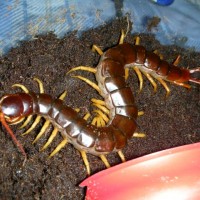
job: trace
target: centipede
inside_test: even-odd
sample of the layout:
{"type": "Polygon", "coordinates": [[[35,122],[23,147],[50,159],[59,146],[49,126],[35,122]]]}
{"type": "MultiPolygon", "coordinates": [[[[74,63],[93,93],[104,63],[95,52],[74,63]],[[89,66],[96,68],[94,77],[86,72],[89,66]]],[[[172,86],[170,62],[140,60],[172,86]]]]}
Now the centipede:
{"type": "Polygon", "coordinates": [[[171,64],[162,59],[157,53],[147,51],[144,47],[139,44],[139,39],[136,39],[135,44],[125,43],[124,40],[125,35],[123,30],[118,44],[104,52],[97,46],[93,44],[93,50],[97,51],[100,55],[100,60],[96,67],[80,66],[72,68],[67,74],[75,73],[75,71],[82,70],[90,72],[95,75],[97,84],[82,76],[76,75],[71,76],[86,82],[97,91],[104,100],[92,99],[93,104],[97,107],[96,115],[91,122],[88,122],[89,112],[84,117],[80,117],[78,110],[76,110],[64,104],[63,100],[66,95],[66,91],[58,98],[53,98],[44,92],[44,88],[42,82],[37,78],[33,79],[38,83],[40,89],[39,93],[29,91],[24,85],[18,84],[12,86],[19,87],[24,91],[20,93],[10,94],[4,95],[0,100],[0,121],[6,129],[19,149],[27,160],[27,156],[25,151],[20,143],[16,138],[8,124],[17,124],[23,122],[21,128],[25,128],[35,114],[37,116],[31,127],[22,134],[25,135],[31,132],[40,121],[41,117],[46,120],[40,131],[33,142],[34,144],[42,136],[51,124],[54,128],[51,135],[46,143],[42,148],[42,150],[46,149],[51,143],[58,133],[62,134],[63,140],[50,155],[50,158],[57,153],[69,142],[80,152],[89,175],[90,173],[90,166],[87,157],[87,153],[100,157],[107,167],[111,167],[105,155],[117,151],[122,161],[126,160],[121,150],[126,146],[128,140],[134,137],[144,137],[146,134],[136,133],[137,125],[137,118],[140,113],[135,102],[133,94],[130,87],[126,81],[129,75],[129,70],[133,69],[138,77],[139,81],[139,89],[141,92],[143,85],[143,75],[149,80],[153,87],[155,93],[157,90],[157,85],[154,79],[158,81],[166,89],[166,97],[170,95],[170,90],[166,82],[190,89],[191,85],[187,83],[190,82],[200,84],[200,80],[193,77],[193,74],[200,71],[200,68],[188,69],[178,67],[179,57],[171,64]]]}

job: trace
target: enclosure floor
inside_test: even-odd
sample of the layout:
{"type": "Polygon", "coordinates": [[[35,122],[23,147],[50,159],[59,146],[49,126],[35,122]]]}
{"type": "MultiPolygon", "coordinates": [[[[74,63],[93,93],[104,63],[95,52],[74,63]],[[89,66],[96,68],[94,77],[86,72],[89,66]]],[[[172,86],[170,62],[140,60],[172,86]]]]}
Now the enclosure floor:
{"type": "MultiPolygon", "coordinates": [[[[13,93],[21,89],[10,87],[15,83],[21,83],[34,92],[38,92],[38,87],[32,78],[37,77],[44,82],[45,92],[56,98],[65,90],[67,91],[66,104],[74,108],[81,108],[82,112],[92,111],[90,98],[100,98],[96,91],[82,81],[73,78],[65,73],[72,68],[81,65],[96,66],[99,59],[99,55],[91,51],[92,44],[97,44],[103,51],[117,44],[120,34],[121,29],[126,30],[127,22],[124,20],[116,20],[97,29],[91,30],[83,33],[81,38],[77,38],[75,33],[68,35],[62,39],[58,39],[51,33],[44,36],[38,36],[32,41],[23,42],[20,46],[13,49],[4,57],[0,59],[0,97],[7,93],[13,93]]],[[[51,128],[36,144],[32,145],[32,142],[40,129],[44,120],[41,120],[41,123],[29,135],[22,137],[19,135],[26,129],[20,130],[17,125],[11,127],[20,141],[23,145],[28,156],[28,160],[23,168],[23,157],[14,144],[10,137],[1,125],[0,130],[0,199],[25,199],[44,200],[49,199],[53,200],[64,199],[84,199],[85,194],[85,190],[79,187],[79,183],[84,180],[87,176],[86,170],[79,153],[72,145],[66,145],[57,155],[50,159],[47,158],[50,153],[62,139],[59,134],[48,149],[43,152],[38,152],[47,140],[52,130],[51,128]]],[[[137,157],[161,150],[186,144],[194,143],[200,141],[200,87],[192,83],[192,89],[188,91],[184,88],[169,84],[171,91],[169,98],[165,99],[165,91],[162,86],[158,83],[158,92],[154,94],[150,83],[144,77],[144,87],[141,93],[138,95],[138,79],[132,70],[129,77],[128,83],[134,94],[136,103],[140,111],[144,111],[144,115],[138,118],[138,132],[146,133],[146,138],[134,138],[129,141],[127,146],[123,150],[125,156],[127,160],[133,159],[137,157]]],[[[163,55],[165,60],[172,62],[179,55],[181,55],[181,61],[179,65],[188,68],[193,68],[199,66],[200,54],[174,46],[161,46],[151,33],[147,35],[141,34],[141,44],[147,49],[151,51],[156,49],[163,55]]],[[[88,155],[92,173],[93,174],[105,169],[105,167],[99,158],[91,155],[88,155]]],[[[114,153],[108,155],[108,160],[112,166],[120,163],[119,157],[114,153]]],[[[95,82],[93,73],[77,71],[73,74],[78,74],[86,77],[95,82]]],[[[125,40],[130,43],[134,42],[133,36],[128,34],[125,40]]]]}

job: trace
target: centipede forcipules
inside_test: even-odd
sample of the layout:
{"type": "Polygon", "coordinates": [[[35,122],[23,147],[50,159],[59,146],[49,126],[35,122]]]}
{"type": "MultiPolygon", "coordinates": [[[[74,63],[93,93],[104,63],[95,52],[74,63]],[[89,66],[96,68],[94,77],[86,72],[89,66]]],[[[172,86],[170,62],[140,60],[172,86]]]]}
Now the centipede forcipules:
{"type": "MultiPolygon", "coordinates": [[[[187,81],[192,81],[200,84],[200,81],[191,77],[191,73],[199,70],[200,69],[190,70],[181,69],[173,65],[170,65],[160,59],[158,55],[147,52],[143,47],[138,45],[134,46],[129,44],[124,43],[110,49],[103,54],[97,68],[81,67],[75,68],[71,71],[79,70],[77,69],[87,70],[95,73],[98,85],[92,83],[91,85],[96,88],[102,97],[104,97],[106,106],[109,110],[109,121],[105,127],[98,127],[88,123],[83,119],[78,117],[78,114],[72,109],[63,105],[61,100],[54,100],[49,96],[45,94],[38,94],[26,92],[28,94],[20,93],[13,95],[5,95],[0,102],[1,107],[0,108],[2,117],[8,122],[19,122],[23,118],[37,113],[38,117],[45,117],[47,120],[44,127],[46,127],[50,122],[55,126],[55,131],[60,131],[64,138],[62,145],[66,144],[67,140],[80,150],[86,164],[87,168],[89,168],[85,154],[86,152],[103,157],[102,155],[106,154],[112,151],[118,151],[126,145],[126,141],[132,136],[136,128],[137,109],[134,103],[133,95],[130,89],[126,84],[125,79],[125,68],[133,67],[141,80],[140,70],[148,77],[152,76],[160,81],[169,92],[168,88],[163,80],[166,80],[171,82],[188,88],[187,81]]],[[[156,86],[154,86],[154,90],[156,90],[156,86]]]]}

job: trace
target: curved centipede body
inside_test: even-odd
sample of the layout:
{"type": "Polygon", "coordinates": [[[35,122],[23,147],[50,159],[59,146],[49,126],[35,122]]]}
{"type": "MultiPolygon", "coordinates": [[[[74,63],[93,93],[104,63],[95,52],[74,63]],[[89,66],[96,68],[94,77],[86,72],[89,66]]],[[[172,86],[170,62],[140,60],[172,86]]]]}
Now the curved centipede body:
{"type": "MultiPolygon", "coordinates": [[[[165,82],[166,81],[188,88],[191,86],[187,84],[188,81],[200,84],[200,80],[192,78],[191,74],[200,70],[199,68],[191,70],[180,68],[176,66],[177,62],[170,64],[163,60],[156,54],[146,51],[144,47],[139,45],[131,45],[122,41],[119,45],[108,50],[104,53],[96,46],[93,47],[101,54],[101,58],[96,68],[81,66],[74,68],[69,71],[84,70],[95,73],[96,79],[98,84],[93,83],[84,77],[78,76],[74,76],[85,81],[97,90],[104,99],[106,104],[94,102],[101,110],[108,111],[109,120],[105,119],[105,116],[101,111],[99,112],[102,119],[94,121],[90,124],[85,119],[81,118],[75,110],[63,104],[63,99],[64,95],[57,99],[53,99],[50,95],[44,94],[42,83],[37,78],[36,80],[39,84],[41,92],[37,94],[29,91],[21,85],[15,85],[21,87],[26,93],[21,93],[6,95],[0,99],[0,111],[1,121],[4,125],[6,121],[12,123],[16,123],[20,122],[26,117],[28,118],[21,127],[25,127],[30,120],[30,116],[35,114],[38,115],[34,123],[24,134],[29,133],[36,125],[40,120],[41,117],[45,117],[46,121],[40,132],[34,141],[35,142],[40,138],[50,124],[53,124],[54,129],[48,141],[43,148],[44,149],[51,143],[57,132],[61,132],[64,139],[50,156],[52,156],[56,153],[69,142],[80,151],[87,169],[88,174],[90,173],[89,164],[85,153],[89,153],[100,157],[108,168],[109,164],[104,155],[117,150],[123,161],[124,159],[120,151],[126,144],[128,139],[134,136],[137,125],[136,120],[138,115],[138,111],[134,101],[134,97],[130,88],[126,83],[127,73],[127,69],[133,68],[139,77],[140,83],[140,91],[142,88],[142,77],[141,72],[147,77],[154,87],[155,92],[157,87],[152,78],[153,77],[159,81],[164,87],[169,95],[169,89],[165,82]]],[[[19,147],[23,154],[25,154],[24,150],[8,128],[7,129],[12,136],[14,140],[19,147]]]]}

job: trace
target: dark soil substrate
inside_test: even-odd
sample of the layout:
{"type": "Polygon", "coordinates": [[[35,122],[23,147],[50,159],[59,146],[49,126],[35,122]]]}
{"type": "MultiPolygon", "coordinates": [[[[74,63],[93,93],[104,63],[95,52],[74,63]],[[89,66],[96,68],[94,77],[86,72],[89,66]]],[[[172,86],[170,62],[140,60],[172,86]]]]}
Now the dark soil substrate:
{"type": "MultiPolygon", "coordinates": [[[[10,88],[15,83],[21,83],[31,90],[38,92],[37,84],[33,80],[34,77],[38,77],[43,81],[46,93],[50,94],[54,97],[58,97],[66,89],[68,94],[65,100],[66,104],[75,108],[79,107],[84,111],[94,109],[89,107],[91,97],[100,98],[96,91],[82,81],[66,76],[66,72],[73,67],[81,65],[96,66],[99,59],[99,55],[91,51],[92,44],[97,44],[104,50],[116,44],[119,38],[121,29],[126,30],[127,24],[126,20],[116,20],[111,23],[100,28],[83,33],[81,38],[76,38],[76,33],[72,33],[61,39],[57,39],[54,34],[50,33],[44,36],[38,36],[32,41],[23,42],[19,47],[13,49],[4,57],[0,61],[0,81],[1,79],[0,97],[7,93],[13,93],[21,90],[10,88]]],[[[20,135],[24,130],[17,129],[17,126],[12,126],[12,128],[23,145],[28,155],[28,160],[23,168],[23,157],[14,144],[10,137],[1,126],[0,131],[0,199],[84,199],[85,190],[79,187],[79,183],[87,177],[86,170],[79,153],[73,146],[69,144],[51,159],[46,159],[50,153],[62,139],[61,136],[57,136],[49,148],[43,152],[38,152],[47,139],[51,130],[42,137],[36,144],[32,145],[31,143],[41,127],[43,120],[28,136],[20,137],[20,135]]],[[[192,84],[193,88],[188,91],[184,88],[173,85],[170,86],[172,93],[166,101],[164,97],[166,92],[159,83],[158,91],[154,96],[151,84],[144,77],[144,87],[141,93],[138,95],[138,79],[135,74],[131,71],[128,82],[133,91],[138,108],[145,112],[144,116],[138,118],[138,131],[146,133],[147,137],[142,139],[136,138],[131,139],[123,151],[128,160],[144,155],[161,150],[186,144],[194,143],[200,141],[200,128],[199,124],[200,118],[200,94],[198,85],[192,84]]],[[[191,68],[199,66],[200,55],[191,50],[187,50],[174,46],[161,46],[150,33],[149,35],[141,34],[141,44],[151,51],[156,49],[163,55],[165,60],[172,62],[180,53],[181,59],[180,66],[191,68]]],[[[92,175],[106,168],[99,158],[88,154],[92,175]]],[[[108,159],[111,165],[116,165],[120,163],[119,157],[114,153],[108,155],[108,159]]],[[[76,73],[95,81],[93,74],[86,72],[77,71],[76,73]]],[[[133,36],[129,35],[124,39],[128,42],[133,43],[133,36]]]]}

